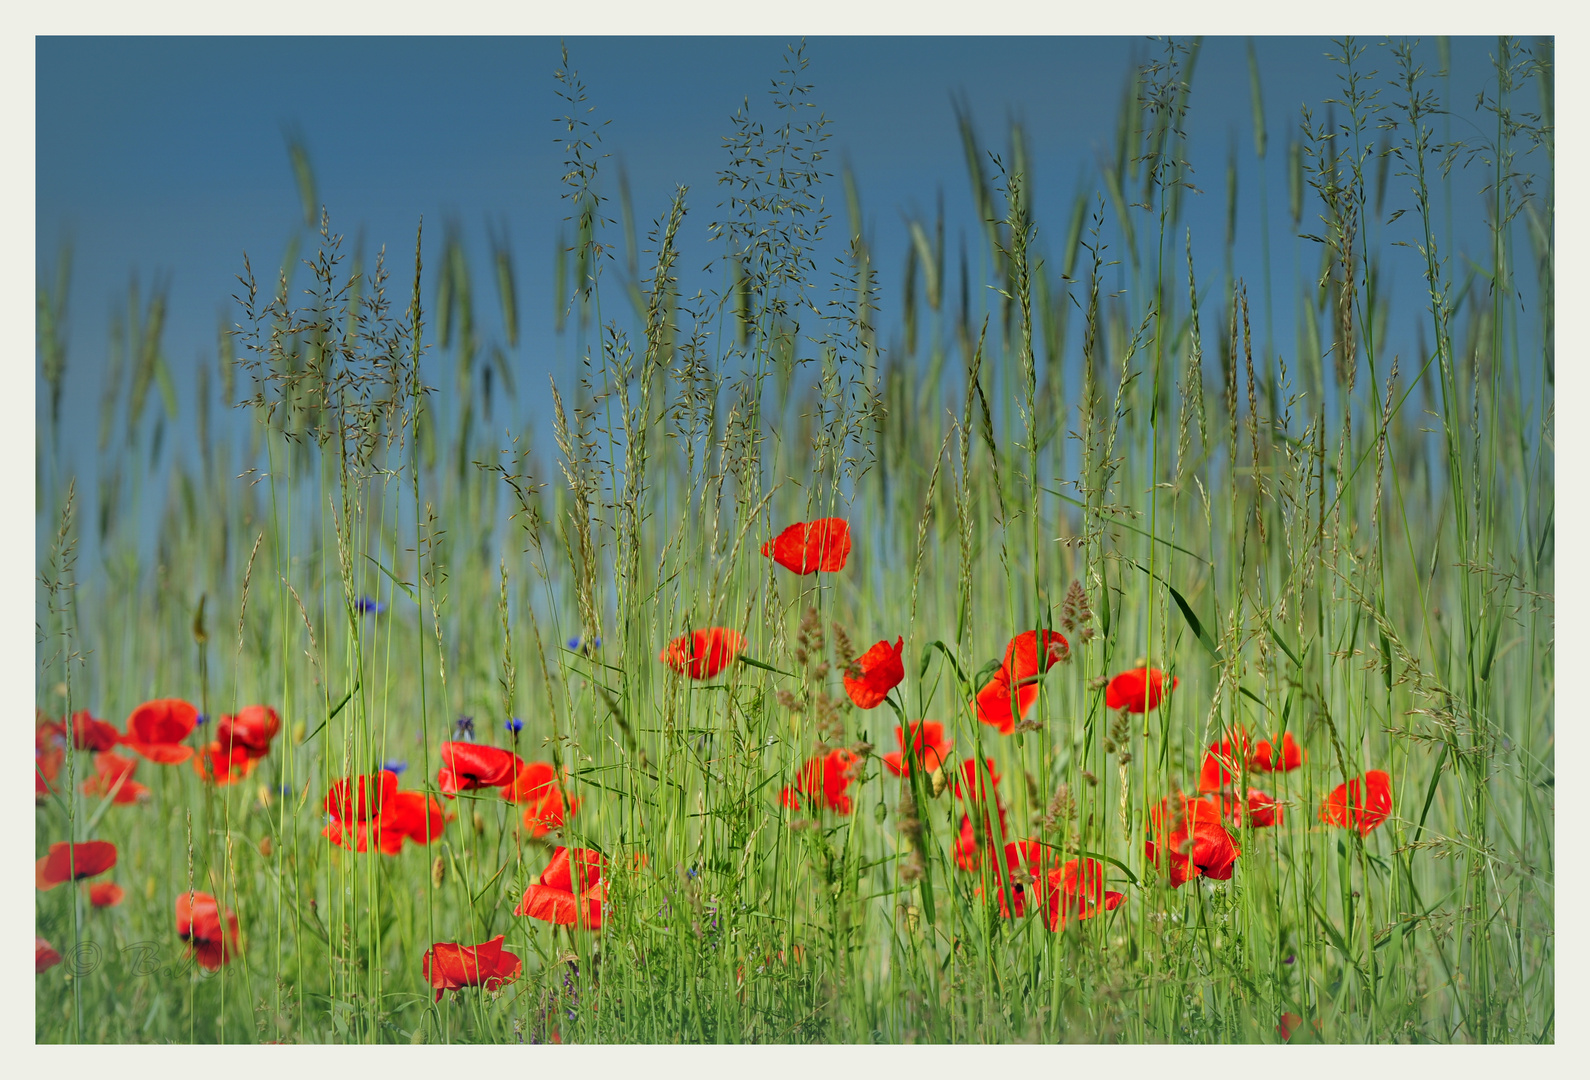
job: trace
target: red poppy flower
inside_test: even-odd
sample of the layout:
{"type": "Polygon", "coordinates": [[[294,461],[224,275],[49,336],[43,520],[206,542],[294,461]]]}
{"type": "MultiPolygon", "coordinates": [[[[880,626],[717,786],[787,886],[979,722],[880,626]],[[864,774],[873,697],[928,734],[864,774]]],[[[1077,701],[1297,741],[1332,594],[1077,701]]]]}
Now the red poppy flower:
{"type": "Polygon", "coordinates": [[[422,957],[422,970],[425,978],[435,989],[435,1000],[440,1001],[444,990],[458,991],[467,986],[483,986],[489,991],[497,991],[501,986],[514,982],[522,972],[522,962],[517,955],[503,948],[504,935],[500,934],[485,943],[466,947],[456,943],[435,943],[422,957]]]}
{"type": "Polygon", "coordinates": [[[979,843],[970,816],[963,814],[963,820],[953,850],[953,856],[957,867],[963,871],[974,872],[979,867],[982,847],[979,843]]]}
{"type": "Polygon", "coordinates": [[[242,746],[236,746],[229,752],[223,751],[223,744],[219,741],[211,741],[192,761],[193,770],[204,780],[222,786],[233,784],[247,776],[254,769],[255,761],[242,746]]]}
{"type": "Polygon", "coordinates": [[[605,860],[599,852],[587,849],[570,850],[560,846],[555,851],[551,862],[536,883],[529,885],[520,903],[514,910],[514,915],[527,916],[561,925],[575,925],[599,930],[602,923],[602,907],[606,892],[602,878],[605,860]]]}
{"type": "MultiPolygon", "coordinates": [[[[1156,668],[1142,667],[1119,673],[1111,680],[1106,689],[1106,706],[1111,709],[1123,709],[1135,713],[1143,713],[1158,707],[1164,692],[1165,673],[1156,668]]],[[[1171,677],[1170,688],[1174,689],[1179,683],[1179,678],[1171,677]]]]}
{"type": "Polygon", "coordinates": [[[1011,639],[1007,646],[1004,659],[989,682],[980,689],[975,700],[979,721],[996,727],[1002,735],[1011,733],[1017,720],[1023,718],[1039,695],[1039,679],[1054,665],[1069,656],[1069,645],[1063,635],[1053,631],[1044,631],[1042,653],[1040,657],[1040,631],[1027,631],[1011,639]]]}
{"type": "Polygon", "coordinates": [[[1004,866],[1004,887],[996,890],[1000,914],[1008,919],[1025,917],[1028,899],[1039,896],[1039,883],[1044,880],[1048,862],[1045,851],[1038,841],[1030,839],[1026,841],[1006,843],[1003,848],[1004,866]]]}
{"type": "Polygon", "coordinates": [[[523,763],[514,753],[492,746],[465,742],[442,742],[441,747],[442,766],[438,773],[438,783],[442,794],[451,800],[457,792],[504,785],[513,781],[523,763]]]}
{"type": "Polygon", "coordinates": [[[801,806],[800,795],[806,795],[815,801],[820,798],[828,808],[846,816],[852,812],[852,799],[845,793],[854,780],[855,767],[861,759],[846,749],[834,749],[826,755],[811,758],[802,766],[795,785],[783,787],[780,794],[781,802],[787,807],[798,810],[801,806]]]}
{"type": "Polygon", "coordinates": [[[57,722],[43,718],[42,713],[36,727],[35,766],[35,780],[36,800],[42,801],[52,790],[51,785],[57,778],[65,757],[65,729],[57,722]]]}
{"type": "Polygon", "coordinates": [[[1361,780],[1356,778],[1335,788],[1327,797],[1320,810],[1320,821],[1345,828],[1356,828],[1361,836],[1366,836],[1388,818],[1392,809],[1392,803],[1389,774],[1382,770],[1369,770],[1361,780]]]}
{"type": "Polygon", "coordinates": [[[692,632],[672,640],[660,655],[660,660],[676,672],[694,679],[707,679],[715,677],[746,648],[746,639],[736,631],[719,626],[692,632]]]}
{"type": "Polygon", "coordinates": [[[1198,788],[1200,792],[1218,791],[1235,783],[1248,747],[1248,738],[1245,732],[1239,729],[1235,734],[1210,745],[1204,759],[1201,769],[1198,788]]]}
{"type": "Polygon", "coordinates": [[[1063,929],[1068,918],[1073,916],[1080,920],[1091,918],[1100,912],[1115,910],[1125,897],[1122,893],[1104,890],[1104,866],[1094,858],[1069,860],[1059,868],[1048,872],[1046,880],[1046,916],[1049,929],[1055,931],[1063,929]]]}
{"type": "MultiPolygon", "coordinates": [[[[936,721],[925,720],[911,726],[914,753],[926,774],[936,773],[942,766],[945,752],[951,747],[952,742],[943,738],[943,725],[936,721]]],[[[897,739],[902,749],[882,756],[885,767],[896,776],[907,775],[909,768],[909,761],[906,756],[907,744],[905,729],[897,726],[895,730],[897,739]]]]}
{"type": "Polygon", "coordinates": [[[1217,880],[1229,880],[1233,873],[1235,859],[1241,855],[1240,849],[1221,822],[1221,808],[1216,802],[1178,797],[1173,805],[1170,799],[1163,800],[1151,814],[1150,836],[1145,845],[1146,855],[1156,866],[1160,865],[1160,852],[1166,854],[1166,868],[1171,886],[1176,887],[1201,875],[1217,880]]]}
{"type": "Polygon", "coordinates": [[[71,727],[74,746],[79,749],[85,749],[98,752],[108,750],[122,741],[122,735],[113,725],[94,718],[86,709],[73,714],[71,727]]]}
{"type": "Polygon", "coordinates": [[[332,784],[324,803],[325,812],[333,819],[322,832],[334,845],[362,852],[367,850],[369,825],[379,817],[383,806],[397,794],[397,775],[389,770],[381,770],[375,777],[363,776],[339,779],[332,784]]]}
{"type": "Polygon", "coordinates": [[[851,669],[860,669],[854,675],[848,669],[842,678],[846,691],[856,706],[862,709],[872,709],[881,704],[891,690],[904,679],[904,669],[902,657],[903,637],[899,637],[892,647],[887,641],[880,641],[852,663],[851,669]]]}
{"type": "Polygon", "coordinates": [[[189,952],[201,966],[213,972],[230,961],[238,946],[238,921],[232,909],[225,910],[226,929],[223,933],[220,907],[215,898],[209,894],[184,892],[177,896],[175,906],[176,930],[179,937],[188,944],[189,952]]]}
{"type": "Polygon", "coordinates": [[[263,757],[269,752],[271,742],[280,731],[281,721],[275,710],[269,706],[253,705],[242,709],[235,715],[223,715],[217,720],[215,732],[217,741],[234,753],[241,748],[251,760],[263,757]]]}
{"type": "Polygon", "coordinates": [[[384,802],[397,792],[397,775],[389,770],[381,770],[375,777],[363,776],[339,779],[332,784],[324,803],[325,811],[337,820],[352,823],[363,822],[378,815],[384,802]]]}
{"type": "Polygon", "coordinates": [[[1305,753],[1297,744],[1292,733],[1288,730],[1280,740],[1280,751],[1277,753],[1271,740],[1259,740],[1248,763],[1251,769],[1262,771],[1291,771],[1301,766],[1305,759],[1305,753]]]}
{"type": "Polygon", "coordinates": [[[41,973],[62,961],[61,955],[44,939],[36,935],[36,974],[41,973]]]}
{"type": "Polygon", "coordinates": [[[113,803],[119,805],[134,803],[148,796],[148,788],[132,780],[132,776],[138,765],[137,759],[127,758],[109,750],[94,755],[95,775],[83,781],[82,790],[87,795],[103,797],[114,790],[113,803]]]}
{"type": "Polygon", "coordinates": [[[66,743],[66,730],[63,724],[47,717],[42,710],[36,710],[36,726],[35,739],[36,751],[65,748],[66,743]]]}
{"type": "Polygon", "coordinates": [[[117,850],[114,844],[106,841],[88,841],[83,843],[71,844],[60,842],[52,844],[47,855],[36,861],[36,887],[42,891],[47,891],[67,881],[93,877],[114,867],[117,861],[117,850]]]}
{"type": "MultiPolygon", "coordinates": [[[[1303,1018],[1297,1014],[1288,1011],[1283,1013],[1277,1026],[1277,1032],[1283,1041],[1289,1041],[1292,1037],[1302,1026],[1303,1018]]],[[[1323,1027],[1321,1019],[1317,1017],[1310,1020],[1310,1025],[1314,1038],[1318,1039],[1323,1037],[1323,1027]]]]}
{"type": "Polygon", "coordinates": [[[990,785],[980,785],[978,780],[976,762],[969,759],[962,762],[960,771],[963,779],[956,779],[954,786],[954,793],[957,798],[966,798],[966,793],[970,792],[975,801],[979,796],[986,798],[994,799],[998,797],[992,790],[992,786],[997,786],[1001,778],[992,759],[984,759],[990,785]]]}
{"type": "Polygon", "coordinates": [[[1247,797],[1246,810],[1250,824],[1256,828],[1270,827],[1280,825],[1283,819],[1283,806],[1269,795],[1257,789],[1249,789],[1247,797]]]}
{"type": "Polygon", "coordinates": [[[101,908],[118,905],[122,901],[124,894],[123,888],[114,882],[103,882],[93,884],[88,890],[90,902],[95,908],[101,908]]]}
{"type": "Polygon", "coordinates": [[[999,825],[998,834],[994,833],[992,822],[986,812],[982,818],[981,837],[969,814],[964,814],[959,833],[952,852],[957,867],[963,871],[974,872],[980,868],[985,851],[991,857],[997,846],[1003,844],[1007,831],[1007,819],[1005,809],[995,801],[999,825]]]}
{"type": "Polygon", "coordinates": [[[566,807],[562,790],[557,783],[553,765],[541,762],[533,762],[522,765],[515,777],[503,790],[503,797],[511,802],[527,804],[523,817],[524,829],[534,837],[545,836],[550,830],[563,826],[566,816],[572,816],[578,808],[579,800],[571,796],[566,807]]]}
{"type": "Polygon", "coordinates": [[[445,819],[441,805],[435,798],[416,791],[394,792],[382,805],[379,815],[368,824],[368,829],[375,835],[378,845],[385,854],[398,855],[405,838],[418,845],[426,845],[441,836],[445,825],[445,819]]]}
{"type": "Polygon", "coordinates": [[[797,523],[786,528],[774,539],[761,546],[762,555],[771,557],[782,566],[799,575],[838,571],[844,567],[852,546],[849,524],[842,518],[830,517],[816,520],[810,523],[797,523]]]}
{"type": "Polygon", "coordinates": [[[193,753],[192,748],[182,744],[195,727],[198,714],[196,708],[188,702],[180,699],[159,699],[142,704],[134,710],[127,723],[127,732],[122,741],[147,759],[164,764],[180,763],[189,759],[193,753]]]}

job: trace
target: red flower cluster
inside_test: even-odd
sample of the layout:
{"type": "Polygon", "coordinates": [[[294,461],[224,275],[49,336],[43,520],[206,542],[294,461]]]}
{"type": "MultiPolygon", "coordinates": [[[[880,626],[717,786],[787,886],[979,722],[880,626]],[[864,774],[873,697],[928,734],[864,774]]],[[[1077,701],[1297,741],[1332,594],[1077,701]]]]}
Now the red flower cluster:
{"type": "Polygon", "coordinates": [[[467,986],[483,986],[489,991],[495,991],[519,978],[523,965],[517,955],[503,948],[504,935],[500,934],[489,941],[471,946],[442,942],[434,943],[422,959],[422,971],[425,978],[435,990],[435,1000],[440,1001],[444,990],[458,991],[467,986]]]}
{"type": "Polygon", "coordinates": [[[1039,694],[1038,683],[1049,668],[1069,657],[1069,643],[1060,633],[1052,631],[1027,631],[1011,639],[1007,646],[1004,659],[988,683],[977,692],[975,705],[979,720],[998,729],[1001,734],[1013,733],[1016,720],[1023,718],[1039,694]]]}
{"type": "Polygon", "coordinates": [[[1391,816],[1392,804],[1389,774],[1382,770],[1370,770],[1361,779],[1355,778],[1335,788],[1325,799],[1320,809],[1320,820],[1326,824],[1356,829],[1361,836],[1366,836],[1391,816]]]}
{"type": "Polygon", "coordinates": [[[802,804],[800,796],[805,794],[811,801],[813,809],[822,804],[837,813],[847,815],[852,812],[852,801],[846,793],[862,760],[848,749],[834,749],[827,754],[814,757],[805,762],[798,775],[795,785],[781,788],[780,802],[790,809],[799,810],[802,804]]]}
{"type": "Polygon", "coordinates": [[[879,641],[860,657],[853,661],[842,680],[848,695],[859,709],[872,709],[883,703],[890,691],[904,679],[904,669],[902,657],[903,641],[901,636],[892,646],[886,641],[879,641]]]}
{"type": "Polygon", "coordinates": [[[1049,853],[1036,839],[1004,845],[1005,888],[998,892],[999,911],[1005,918],[1020,918],[1026,915],[1029,900],[1039,903],[1047,927],[1052,931],[1062,930],[1070,918],[1081,920],[1091,918],[1101,912],[1115,910],[1125,897],[1122,893],[1104,890],[1103,865],[1093,858],[1069,860],[1059,867],[1053,866],[1049,853]]]}
{"type": "Polygon", "coordinates": [[[560,925],[574,925],[598,930],[601,926],[606,889],[602,879],[605,861],[600,852],[587,849],[570,849],[560,846],[555,851],[551,862],[536,882],[529,885],[520,903],[512,912],[517,916],[526,916],[560,925]]]}
{"type": "Polygon", "coordinates": [[[445,822],[441,806],[435,799],[416,791],[398,792],[397,774],[383,769],[374,777],[362,776],[341,779],[332,784],[323,806],[332,819],[322,833],[336,846],[366,852],[372,837],[383,854],[398,855],[405,838],[416,844],[427,844],[441,835],[445,822]]]}
{"type": "Polygon", "coordinates": [[[1179,794],[1163,801],[1151,814],[1150,836],[1145,845],[1146,857],[1157,866],[1163,865],[1173,889],[1198,876],[1206,876],[1215,880],[1230,880],[1236,859],[1242,852],[1222,823],[1222,807],[1218,801],[1187,798],[1179,794]]]}
{"type": "Polygon", "coordinates": [[[106,872],[116,865],[118,854],[115,845],[109,842],[96,840],[73,844],[61,842],[51,844],[48,855],[36,861],[36,888],[46,892],[68,881],[85,879],[106,872]]]}
{"type": "MultiPolygon", "coordinates": [[[[1165,673],[1156,668],[1142,667],[1116,674],[1109,682],[1106,689],[1106,706],[1110,709],[1123,709],[1129,712],[1141,714],[1158,707],[1164,692],[1165,673]]],[[[1174,689],[1179,683],[1179,679],[1173,676],[1170,680],[1170,688],[1174,689]]]]}
{"type": "Polygon", "coordinates": [[[188,944],[190,954],[206,969],[214,971],[230,961],[238,946],[238,921],[232,909],[225,909],[225,928],[223,932],[221,910],[215,898],[209,894],[184,892],[177,896],[175,904],[176,931],[179,937],[188,944]]]}
{"type": "Polygon", "coordinates": [[[658,658],[675,672],[697,680],[713,678],[723,671],[746,647],[746,639],[736,631],[719,626],[695,631],[672,640],[658,658]]]}
{"type": "MultiPolygon", "coordinates": [[[[241,780],[268,751],[282,724],[274,709],[260,705],[245,707],[236,716],[224,715],[217,721],[216,738],[196,754],[186,742],[200,718],[193,704],[179,699],[158,699],[139,705],[129,717],[125,733],[81,710],[69,720],[73,747],[94,753],[95,775],[83,783],[84,794],[103,796],[114,793],[114,804],[128,804],[148,795],[147,788],[130,780],[137,761],[114,753],[115,746],[125,745],[142,757],[165,765],[191,760],[196,774],[211,783],[230,784],[241,780]]],[[[59,771],[68,724],[41,718],[36,735],[36,795],[42,798],[59,771]]]]}
{"type": "Polygon", "coordinates": [[[1250,752],[1247,733],[1238,728],[1233,737],[1227,737],[1209,747],[1200,770],[1199,791],[1216,791],[1235,783],[1243,763],[1249,772],[1292,771],[1302,765],[1305,755],[1289,731],[1279,740],[1280,748],[1278,752],[1269,739],[1259,741],[1250,752]]]}
{"type": "Polygon", "coordinates": [[[829,516],[809,523],[796,523],[786,528],[774,539],[762,545],[760,554],[774,559],[778,564],[799,575],[839,571],[844,567],[852,546],[849,525],[844,519],[829,516]]]}
{"type": "Polygon", "coordinates": [[[1207,750],[1200,772],[1199,791],[1206,794],[1202,801],[1214,807],[1217,814],[1230,822],[1233,828],[1240,828],[1245,818],[1254,828],[1278,826],[1283,818],[1283,808],[1275,799],[1257,788],[1248,788],[1244,799],[1234,788],[1241,772],[1289,771],[1301,766],[1304,755],[1289,731],[1279,742],[1281,749],[1277,752],[1269,740],[1262,740],[1250,753],[1247,733],[1238,728],[1234,735],[1211,745],[1207,750]]]}
{"type": "Polygon", "coordinates": [[[550,831],[563,825],[566,816],[573,816],[579,805],[579,799],[570,796],[565,807],[564,795],[551,764],[539,762],[523,763],[515,776],[503,789],[503,797],[510,802],[527,804],[523,816],[523,826],[533,837],[543,837],[550,831]]]}

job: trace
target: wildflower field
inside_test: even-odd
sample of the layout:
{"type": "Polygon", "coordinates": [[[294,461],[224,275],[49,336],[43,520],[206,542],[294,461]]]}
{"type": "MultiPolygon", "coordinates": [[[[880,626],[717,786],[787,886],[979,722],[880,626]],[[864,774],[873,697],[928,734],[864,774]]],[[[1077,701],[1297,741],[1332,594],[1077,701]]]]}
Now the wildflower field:
{"type": "Polygon", "coordinates": [[[905,250],[872,249],[854,180],[835,158],[804,45],[727,126],[717,190],[680,190],[649,228],[613,179],[599,105],[570,54],[546,79],[568,185],[555,307],[580,365],[555,377],[523,361],[514,261],[505,247],[481,261],[427,220],[374,255],[338,235],[339,207],[304,206],[312,224],[279,271],[238,254],[229,323],[188,414],[174,409],[158,291],[128,304],[104,386],[100,431],[63,430],[65,275],[41,259],[38,293],[35,1028],[42,1042],[564,1043],[757,1042],[1554,1042],[1553,175],[1551,42],[1501,39],[1480,103],[1447,101],[1432,42],[1336,42],[1337,91],[1257,139],[1292,229],[1266,238],[1264,266],[1194,257],[1187,201],[1239,201],[1234,182],[1184,134],[1200,43],[1162,41],[1124,85],[1116,146],[1048,221],[1037,218],[1021,128],[991,144],[958,112],[977,225],[958,250],[942,215],[911,218],[905,250]],[[1450,250],[1449,207],[1484,208],[1481,245],[1450,250]],[[98,485],[86,491],[61,448],[97,440],[98,485]],[[1260,307],[1295,313],[1295,342],[1266,343],[1260,307]],[[540,405],[554,439],[511,420],[510,398],[540,405]],[[198,439],[198,464],[159,451],[177,428],[198,439]],[[682,256],[688,240],[713,254],[712,274],[682,256]],[[171,470],[157,505],[146,462],[171,470]]]}

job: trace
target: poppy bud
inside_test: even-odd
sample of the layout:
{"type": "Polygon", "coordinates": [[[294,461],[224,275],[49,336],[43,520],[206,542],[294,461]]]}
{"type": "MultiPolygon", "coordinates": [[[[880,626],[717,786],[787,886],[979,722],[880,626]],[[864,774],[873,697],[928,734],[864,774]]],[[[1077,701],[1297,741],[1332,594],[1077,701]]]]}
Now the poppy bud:
{"type": "Polygon", "coordinates": [[[933,771],[930,775],[932,797],[936,798],[941,795],[947,786],[948,782],[947,776],[944,770],[941,768],[933,771]]]}
{"type": "Polygon", "coordinates": [[[874,815],[876,824],[883,824],[887,816],[887,806],[882,802],[876,803],[874,815]]]}
{"type": "Polygon", "coordinates": [[[473,825],[477,835],[484,835],[486,824],[484,816],[477,810],[473,815],[473,825]]]}
{"type": "Polygon", "coordinates": [[[273,849],[272,838],[268,835],[261,838],[258,847],[261,855],[267,859],[271,856],[273,849]]]}
{"type": "Polygon", "coordinates": [[[445,863],[442,856],[437,856],[433,863],[431,870],[431,880],[434,888],[440,888],[445,878],[445,863]]]}

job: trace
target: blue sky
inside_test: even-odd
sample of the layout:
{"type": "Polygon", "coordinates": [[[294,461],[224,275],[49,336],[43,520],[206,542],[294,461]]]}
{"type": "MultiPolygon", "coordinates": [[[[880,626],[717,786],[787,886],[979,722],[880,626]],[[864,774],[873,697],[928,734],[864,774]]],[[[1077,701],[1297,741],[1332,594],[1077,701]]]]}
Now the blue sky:
{"type": "MultiPolygon", "coordinates": [[[[258,271],[271,272],[303,219],[284,134],[297,132],[307,145],[334,229],[408,260],[421,215],[433,268],[446,222],[456,221],[477,264],[481,315],[494,325],[497,307],[484,278],[487,222],[507,225],[517,266],[523,341],[512,359],[524,377],[566,376],[573,346],[552,334],[551,253],[563,217],[561,103],[554,94],[560,41],[550,38],[142,38],[38,38],[36,53],[36,259],[41,275],[53,268],[63,240],[72,244],[67,421],[96,431],[110,310],[125,303],[129,279],[169,279],[170,305],[164,350],[184,397],[198,357],[214,358],[218,322],[238,317],[230,300],[245,251],[258,271]]],[[[885,325],[896,315],[908,214],[930,214],[942,190],[951,224],[975,242],[966,169],[951,107],[951,94],[965,95],[986,145],[1003,152],[1011,119],[1023,122],[1033,152],[1033,202],[1044,242],[1057,246],[1080,181],[1097,184],[1094,162],[1112,154],[1121,95],[1134,63],[1156,54],[1157,43],[1130,38],[817,38],[807,43],[813,96],[831,123],[829,167],[848,163],[857,176],[869,238],[881,270],[885,325]]],[[[721,195],[714,181],[733,113],[749,96],[753,114],[772,119],[765,92],[781,66],[784,38],[569,38],[568,51],[605,126],[603,146],[627,174],[641,228],[663,212],[677,183],[691,187],[686,231],[701,256],[721,195]]],[[[1260,275],[1256,163],[1245,38],[1207,38],[1195,71],[1188,126],[1196,182],[1206,191],[1188,206],[1195,242],[1217,253],[1224,230],[1226,158],[1233,143],[1239,154],[1237,268],[1253,285],[1260,275]]],[[[1259,38],[1257,45],[1270,143],[1266,166],[1275,280],[1289,291],[1298,249],[1287,220],[1285,147],[1305,101],[1321,116],[1340,85],[1324,38],[1259,38]]],[[[1474,134],[1473,95],[1490,77],[1491,38],[1452,39],[1453,136],[1474,134]]],[[[1457,185],[1469,198],[1452,212],[1457,245],[1482,255],[1486,237],[1472,178],[1457,185]]],[[[1414,262],[1392,268],[1394,296],[1418,300],[1414,262]]],[[[1290,354],[1289,303],[1277,301],[1276,342],[1290,354]]],[[[1391,57],[1368,40],[1366,66],[1390,75],[1391,57]]],[[[837,221],[844,220],[843,192],[836,175],[826,194],[837,221]]],[[[1212,253],[1199,273],[1211,285],[1224,267],[1212,253]]],[[[1420,50],[1433,71],[1437,52],[1428,40],[1420,50]]]]}

